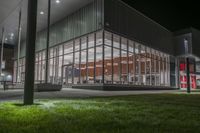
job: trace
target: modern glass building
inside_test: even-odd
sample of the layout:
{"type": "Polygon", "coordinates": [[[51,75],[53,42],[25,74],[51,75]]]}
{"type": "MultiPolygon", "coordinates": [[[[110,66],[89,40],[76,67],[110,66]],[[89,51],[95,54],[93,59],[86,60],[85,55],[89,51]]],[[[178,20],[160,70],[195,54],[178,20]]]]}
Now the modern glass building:
{"type": "MultiPolygon", "coordinates": [[[[45,71],[48,70],[48,82],[54,84],[59,84],[76,88],[101,89],[107,90],[116,89],[175,89],[180,88],[187,89],[186,76],[186,65],[185,61],[187,56],[191,58],[190,64],[191,86],[193,89],[197,89],[197,79],[198,73],[196,68],[199,60],[199,54],[195,47],[200,43],[199,39],[200,35],[198,30],[192,29],[185,30],[173,33],[129,6],[119,0],[72,0],[68,3],[61,1],[62,5],[56,13],[58,7],[53,7],[54,1],[52,0],[52,18],[56,20],[51,21],[49,51],[49,59],[46,58],[46,45],[47,41],[46,37],[47,31],[46,26],[40,24],[41,28],[38,29],[37,36],[35,66],[35,84],[45,83],[45,71]],[[60,10],[68,9],[65,16],[60,10]],[[48,59],[48,68],[46,68],[46,63],[48,59]],[[55,17],[61,14],[62,17],[55,17]]],[[[15,55],[13,83],[24,84],[25,68],[25,52],[26,42],[22,40],[20,50],[20,55],[19,64],[15,55]]],[[[38,19],[41,20],[41,11],[40,9],[38,19]]],[[[15,53],[19,52],[16,47],[15,53]]],[[[39,9],[42,4],[39,3],[39,9]]]]}

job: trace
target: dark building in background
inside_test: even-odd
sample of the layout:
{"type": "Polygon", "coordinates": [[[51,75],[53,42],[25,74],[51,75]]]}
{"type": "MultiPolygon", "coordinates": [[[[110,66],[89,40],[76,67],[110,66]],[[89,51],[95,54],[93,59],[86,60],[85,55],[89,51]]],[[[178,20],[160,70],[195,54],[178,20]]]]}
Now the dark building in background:
{"type": "MultiPolygon", "coordinates": [[[[81,88],[115,89],[118,88],[123,89],[162,88],[166,89],[171,88],[180,88],[185,89],[187,88],[186,69],[186,65],[185,61],[186,57],[191,57],[191,63],[190,67],[191,73],[191,88],[196,89],[197,66],[199,59],[199,43],[200,34],[198,30],[192,28],[174,33],[171,32],[165,28],[124,3],[119,0],[80,0],[82,6],[71,12],[61,20],[56,22],[51,25],[50,34],[50,45],[48,77],[48,82],[55,84],[61,84],[64,86],[69,86],[81,88]]],[[[46,30],[44,29],[37,33],[35,68],[35,83],[41,83],[45,82],[45,64],[47,60],[45,56],[46,48],[46,30]]],[[[25,41],[21,45],[21,55],[19,68],[17,65],[17,61],[15,61],[14,70],[14,83],[24,83],[25,63],[25,41]],[[19,71],[19,75],[15,74],[19,71]],[[18,79],[15,77],[21,77],[18,79]]]]}
{"type": "Polygon", "coordinates": [[[185,88],[187,87],[186,80],[187,82],[186,73],[186,62],[185,58],[188,57],[190,58],[190,67],[191,83],[191,87],[194,88],[195,88],[200,86],[199,79],[200,81],[200,73],[199,66],[200,58],[199,60],[200,55],[199,51],[200,49],[200,45],[199,47],[200,41],[200,31],[196,30],[198,29],[191,28],[187,28],[189,29],[185,29],[175,32],[174,35],[175,53],[175,54],[177,58],[178,62],[179,69],[178,73],[179,77],[179,84],[180,88],[185,88]]]}
{"type": "Polygon", "coordinates": [[[3,58],[2,71],[2,75],[0,80],[1,82],[3,81],[12,82],[13,80],[13,74],[14,58],[14,46],[8,44],[4,44],[4,51],[3,58]]]}

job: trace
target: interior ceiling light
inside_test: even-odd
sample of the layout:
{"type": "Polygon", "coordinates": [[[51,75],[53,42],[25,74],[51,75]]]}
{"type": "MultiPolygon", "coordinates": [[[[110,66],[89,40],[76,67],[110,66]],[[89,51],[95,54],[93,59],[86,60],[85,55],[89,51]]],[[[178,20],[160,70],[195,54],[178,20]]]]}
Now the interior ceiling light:
{"type": "Polygon", "coordinates": [[[12,36],[10,37],[14,37],[14,33],[9,34],[12,36]]]}
{"type": "Polygon", "coordinates": [[[56,0],[56,3],[59,4],[60,2],[60,0],[56,0]]]}
{"type": "Polygon", "coordinates": [[[42,15],[44,15],[44,12],[42,11],[39,13],[42,15]]]}

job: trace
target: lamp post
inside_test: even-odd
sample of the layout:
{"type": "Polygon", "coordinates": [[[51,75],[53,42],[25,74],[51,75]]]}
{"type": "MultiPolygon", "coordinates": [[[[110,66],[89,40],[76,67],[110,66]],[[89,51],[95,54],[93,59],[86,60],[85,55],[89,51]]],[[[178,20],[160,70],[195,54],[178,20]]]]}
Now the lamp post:
{"type": "Polygon", "coordinates": [[[31,105],[33,104],[33,100],[34,84],[34,79],[35,61],[35,49],[36,37],[36,33],[37,15],[37,0],[28,0],[28,6],[27,23],[27,37],[26,44],[27,42],[26,49],[26,55],[25,76],[24,93],[24,105],[31,105]]]}
{"type": "MultiPolygon", "coordinates": [[[[186,56],[186,64],[187,68],[186,66],[187,70],[186,69],[187,72],[187,92],[188,94],[191,93],[190,80],[190,58],[186,56]]],[[[189,48],[188,41],[186,38],[184,41],[185,53],[185,55],[188,55],[189,51],[188,46],[189,48]]]]}
{"type": "Polygon", "coordinates": [[[19,19],[18,32],[18,50],[17,54],[18,52],[17,57],[17,75],[16,73],[17,78],[16,76],[17,83],[20,82],[19,78],[20,80],[19,73],[20,73],[19,68],[19,61],[20,55],[20,51],[21,45],[20,47],[21,43],[21,30],[22,32],[21,25],[21,10],[20,8],[19,15],[19,19]]]}
{"type": "Polygon", "coordinates": [[[187,93],[191,93],[190,80],[190,60],[187,56],[186,60],[187,68],[187,93]]]}
{"type": "Polygon", "coordinates": [[[48,81],[48,76],[49,62],[48,57],[49,59],[49,43],[50,37],[49,39],[50,33],[50,26],[51,12],[51,0],[48,0],[48,12],[47,27],[47,34],[46,49],[46,65],[45,69],[46,67],[45,76],[45,82],[47,85],[48,81]]]}
{"type": "Polygon", "coordinates": [[[4,48],[4,27],[2,30],[2,35],[1,48],[1,52],[0,65],[0,77],[2,73],[2,71],[3,60],[4,48]]]}

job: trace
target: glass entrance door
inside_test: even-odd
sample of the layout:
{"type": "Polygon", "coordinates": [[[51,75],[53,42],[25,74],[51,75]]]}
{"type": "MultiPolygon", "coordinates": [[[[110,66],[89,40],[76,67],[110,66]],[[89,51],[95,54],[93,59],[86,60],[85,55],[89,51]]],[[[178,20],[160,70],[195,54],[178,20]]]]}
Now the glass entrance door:
{"type": "Polygon", "coordinates": [[[22,72],[21,75],[21,83],[24,83],[25,79],[25,72],[22,72]]]}
{"type": "Polygon", "coordinates": [[[72,84],[73,68],[72,65],[66,65],[64,66],[63,67],[63,84],[66,85],[72,84]]]}

